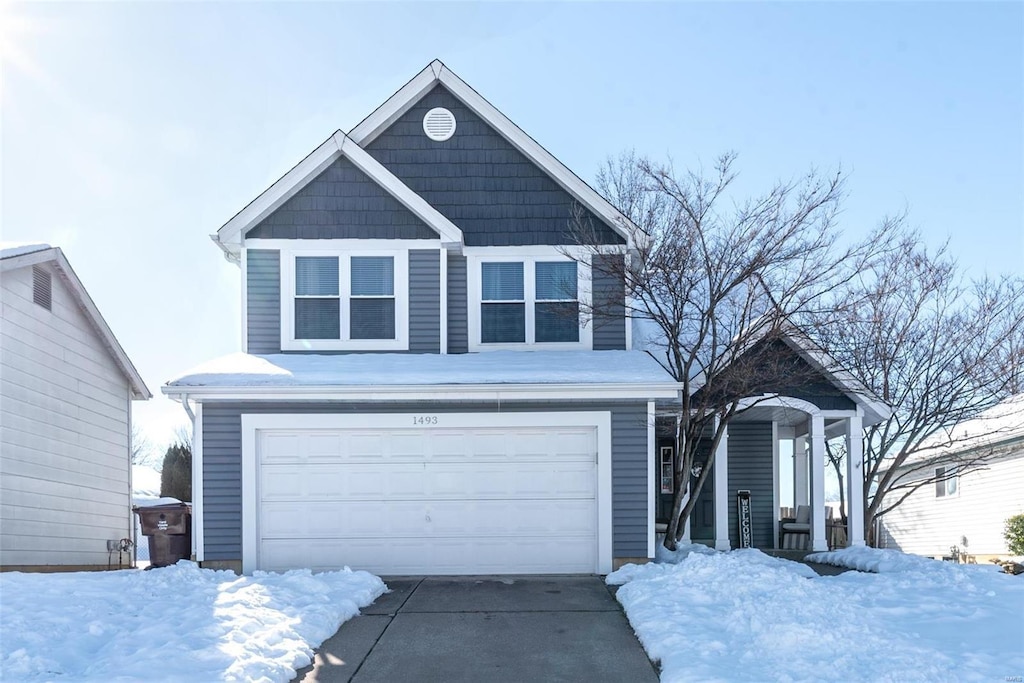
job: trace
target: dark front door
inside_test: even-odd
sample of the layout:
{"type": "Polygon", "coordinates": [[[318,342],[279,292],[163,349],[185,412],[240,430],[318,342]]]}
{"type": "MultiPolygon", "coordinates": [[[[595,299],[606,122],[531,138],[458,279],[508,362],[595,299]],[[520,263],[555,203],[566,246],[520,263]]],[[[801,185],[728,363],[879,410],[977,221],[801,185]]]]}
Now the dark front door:
{"type": "MultiPolygon", "coordinates": [[[[691,540],[714,541],[714,504],[713,465],[711,471],[700,494],[690,520],[690,534],[691,540]]],[[[691,491],[695,490],[697,479],[691,472],[691,491]]],[[[704,465],[703,458],[698,457],[697,460],[702,468],[704,465]]]]}

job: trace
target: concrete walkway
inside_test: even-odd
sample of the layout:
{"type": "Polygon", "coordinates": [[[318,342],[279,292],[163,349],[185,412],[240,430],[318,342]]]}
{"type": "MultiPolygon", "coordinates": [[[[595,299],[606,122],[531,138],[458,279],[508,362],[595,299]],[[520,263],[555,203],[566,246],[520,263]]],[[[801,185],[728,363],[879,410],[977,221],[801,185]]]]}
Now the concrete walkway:
{"type": "Polygon", "coordinates": [[[557,681],[657,681],[659,676],[634,635],[626,617],[600,577],[457,577],[385,580],[391,590],[321,645],[311,666],[299,672],[296,681],[308,682],[481,681],[492,683],[532,680],[557,681]]]}

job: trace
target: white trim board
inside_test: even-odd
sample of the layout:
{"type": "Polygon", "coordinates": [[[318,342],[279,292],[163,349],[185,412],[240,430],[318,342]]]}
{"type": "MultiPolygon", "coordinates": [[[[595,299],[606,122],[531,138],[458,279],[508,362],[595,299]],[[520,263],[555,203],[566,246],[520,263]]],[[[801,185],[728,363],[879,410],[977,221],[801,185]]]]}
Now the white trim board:
{"type": "Polygon", "coordinates": [[[178,399],[185,395],[201,400],[333,401],[430,401],[453,400],[472,401],[559,400],[670,399],[678,396],[678,386],[673,383],[624,385],[620,384],[539,385],[535,384],[513,385],[425,385],[403,386],[364,385],[344,386],[267,386],[263,385],[230,387],[206,386],[165,386],[161,389],[165,395],[178,399]]]}
{"type": "MultiPolygon", "coordinates": [[[[409,413],[387,414],[241,414],[242,464],[242,571],[249,575],[259,566],[258,487],[259,460],[257,456],[258,431],[273,429],[419,429],[430,428],[420,424],[413,425],[409,413]]],[[[555,427],[570,426],[595,427],[597,432],[597,529],[597,551],[595,561],[595,573],[606,574],[612,570],[612,481],[611,454],[611,414],[607,411],[586,411],[580,412],[482,413],[438,413],[437,429],[450,429],[484,427],[555,427]]]]}

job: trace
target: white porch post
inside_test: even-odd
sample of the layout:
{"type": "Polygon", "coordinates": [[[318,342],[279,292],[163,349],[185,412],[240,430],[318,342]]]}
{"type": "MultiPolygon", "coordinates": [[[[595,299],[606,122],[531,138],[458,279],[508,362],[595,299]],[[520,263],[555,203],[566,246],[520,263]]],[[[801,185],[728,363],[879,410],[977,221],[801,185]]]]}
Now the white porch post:
{"type": "Polygon", "coordinates": [[[811,415],[810,423],[811,449],[811,518],[812,522],[811,535],[812,552],[828,551],[825,525],[824,480],[825,442],[824,417],[820,415],[811,415]]]}
{"type": "Polygon", "coordinates": [[[864,521],[863,468],[863,454],[862,431],[863,418],[858,415],[848,419],[846,432],[847,448],[848,527],[847,532],[849,546],[865,546],[864,521]]]}
{"type": "Polygon", "coordinates": [[[794,507],[809,504],[808,493],[809,489],[808,482],[808,477],[809,471],[807,453],[807,441],[806,437],[800,436],[795,438],[793,442],[794,454],[794,507]]]}
{"type": "Polygon", "coordinates": [[[728,427],[726,426],[723,431],[721,440],[715,453],[714,464],[715,522],[715,550],[731,550],[728,530],[729,506],[728,468],[728,427]]]}

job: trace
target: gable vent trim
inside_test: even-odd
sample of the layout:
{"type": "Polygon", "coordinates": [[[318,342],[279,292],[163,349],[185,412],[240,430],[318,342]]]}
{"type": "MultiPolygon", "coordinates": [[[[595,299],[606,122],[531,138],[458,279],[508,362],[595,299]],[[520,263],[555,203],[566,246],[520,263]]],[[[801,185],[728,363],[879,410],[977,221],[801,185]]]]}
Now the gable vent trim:
{"type": "Polygon", "coordinates": [[[52,310],[52,283],[50,273],[45,269],[39,266],[34,265],[32,269],[33,275],[33,302],[48,310],[52,310]]]}
{"type": "Polygon", "coordinates": [[[425,133],[431,140],[438,141],[445,141],[449,139],[453,136],[456,129],[456,120],[453,113],[447,109],[439,107],[428,111],[423,120],[423,129],[425,133]]]}

